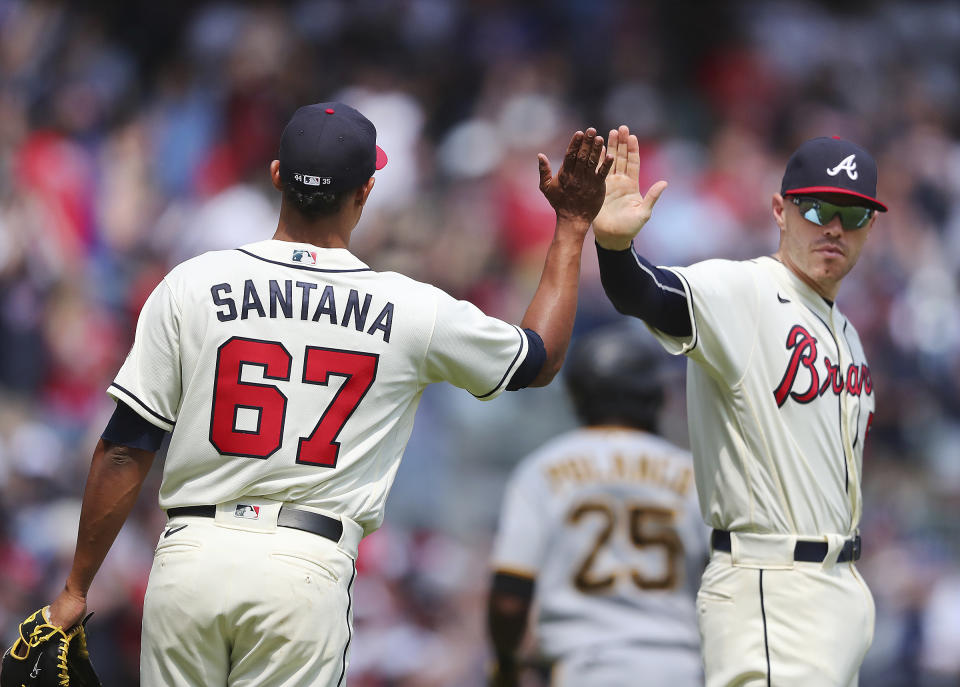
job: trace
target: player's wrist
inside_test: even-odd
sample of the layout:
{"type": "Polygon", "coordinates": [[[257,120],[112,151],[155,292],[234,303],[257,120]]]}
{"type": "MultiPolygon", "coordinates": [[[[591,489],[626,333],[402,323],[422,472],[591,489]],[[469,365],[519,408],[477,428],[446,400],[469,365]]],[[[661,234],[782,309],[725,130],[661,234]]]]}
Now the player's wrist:
{"type": "Polygon", "coordinates": [[[595,230],[595,241],[598,246],[606,250],[613,251],[623,251],[628,250],[632,247],[633,241],[633,237],[615,236],[610,236],[598,235],[595,230]]]}
{"type": "Polygon", "coordinates": [[[558,209],[556,213],[557,223],[558,227],[562,226],[566,228],[580,230],[585,234],[589,228],[592,220],[592,216],[580,212],[560,210],[558,209]]]}
{"type": "Polygon", "coordinates": [[[62,594],[78,601],[86,602],[87,598],[88,588],[71,579],[68,579],[65,584],[62,594]]]}

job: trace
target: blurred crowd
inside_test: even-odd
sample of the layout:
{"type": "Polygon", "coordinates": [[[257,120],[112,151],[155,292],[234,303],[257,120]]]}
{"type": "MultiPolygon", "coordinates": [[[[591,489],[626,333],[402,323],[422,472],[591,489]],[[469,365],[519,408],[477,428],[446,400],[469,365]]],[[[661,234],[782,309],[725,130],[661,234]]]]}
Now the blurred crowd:
{"type": "MultiPolygon", "coordinates": [[[[140,306],[171,265],[200,253],[270,237],[280,202],[266,174],[286,118],[301,104],[340,98],[373,120],[391,162],[381,172],[351,248],[372,266],[429,281],[503,319],[518,321],[535,286],[553,227],[553,213],[537,189],[536,152],[545,152],[557,165],[572,131],[592,125],[604,132],[623,122],[641,137],[642,186],[663,177],[671,183],[637,247],[659,265],[686,264],[708,257],[743,258],[773,252],[777,241],[770,205],[788,155],[806,137],[837,134],[866,146],[879,160],[879,198],[888,205],[838,300],[858,329],[870,361],[879,406],[866,447],[863,572],[878,603],[876,634],[862,681],[876,687],[954,684],[960,679],[960,26],[960,4],[948,0],[834,3],[784,0],[706,3],[612,0],[302,0],[298,2],[0,1],[0,633],[9,646],[19,620],[57,592],[71,560],[82,488],[93,447],[114,406],[103,392],[127,352],[140,306]]],[[[482,685],[487,653],[483,630],[489,547],[505,476],[526,452],[574,423],[559,383],[483,404],[449,386],[428,389],[387,512],[387,525],[362,544],[350,684],[362,687],[469,687],[482,685]]],[[[156,504],[160,459],[91,592],[91,650],[106,685],[136,685],[141,598],[164,516],[156,504]]],[[[578,332],[618,317],[601,293],[593,247],[585,248],[578,332]]],[[[687,444],[680,380],[663,426],[668,438],[687,444]]]]}

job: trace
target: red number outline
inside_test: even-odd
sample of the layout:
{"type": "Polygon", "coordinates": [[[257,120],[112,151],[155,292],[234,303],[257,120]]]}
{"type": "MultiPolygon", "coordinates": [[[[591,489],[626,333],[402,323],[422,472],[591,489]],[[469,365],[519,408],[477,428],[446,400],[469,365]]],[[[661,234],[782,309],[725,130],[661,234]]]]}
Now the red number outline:
{"type": "MultiPolygon", "coordinates": [[[[262,367],[264,380],[291,381],[292,356],[281,342],[234,336],[218,347],[214,379],[209,438],[211,445],[222,455],[267,459],[282,448],[288,398],[276,384],[241,381],[244,364],[262,367]],[[240,408],[259,410],[257,430],[236,430],[237,415],[240,408]],[[254,437],[263,440],[265,430],[271,432],[267,437],[269,449],[245,452],[239,448],[254,437]],[[264,357],[283,355],[280,361],[264,357]],[[264,427],[265,417],[269,422],[270,427],[264,427]],[[257,396],[251,404],[250,394],[257,396]]],[[[313,346],[307,346],[304,353],[302,383],[329,386],[331,376],[341,376],[345,380],[325,408],[309,436],[299,438],[296,463],[321,467],[336,467],[340,449],[338,438],[343,428],[367,394],[376,378],[379,365],[379,354],[313,346]]]]}
{"type": "Polygon", "coordinates": [[[282,343],[236,336],[230,338],[218,348],[214,379],[209,439],[214,448],[223,455],[267,459],[281,448],[286,416],[287,398],[276,385],[263,383],[241,381],[244,364],[263,368],[263,378],[281,381],[290,381],[292,357],[282,343]],[[235,434],[262,437],[264,417],[270,409],[266,404],[260,405],[239,402],[246,399],[236,399],[232,397],[239,387],[257,388],[262,401],[266,401],[262,394],[273,392],[281,398],[279,428],[271,435],[276,435],[275,444],[270,450],[257,452],[242,452],[232,445],[236,441],[235,434]],[[282,369],[271,374],[271,360],[264,362],[263,358],[251,360],[252,354],[244,350],[248,345],[240,349],[236,361],[236,380],[223,378],[226,371],[221,367],[224,363],[223,357],[230,354],[230,349],[237,348],[238,342],[276,349],[286,357],[286,361],[279,364],[282,369]],[[237,411],[241,408],[260,409],[257,432],[236,429],[237,411]],[[229,405],[229,420],[224,420],[223,401],[229,405]],[[229,383],[231,391],[224,394],[221,382],[229,383]],[[225,429],[224,422],[229,422],[229,429],[225,429]],[[225,430],[226,436],[221,435],[225,430]],[[221,403],[218,407],[218,398],[221,403]]]}
{"type": "Polygon", "coordinates": [[[296,463],[336,468],[341,443],[336,438],[366,395],[376,378],[379,364],[379,354],[320,347],[306,346],[302,383],[329,386],[330,376],[342,376],[345,380],[325,409],[309,437],[299,439],[296,463]],[[333,454],[314,458],[304,456],[305,452],[331,453],[330,448],[333,454]],[[323,359],[328,359],[331,364],[323,365],[323,359]],[[320,370],[314,369],[319,364],[320,370]]]}

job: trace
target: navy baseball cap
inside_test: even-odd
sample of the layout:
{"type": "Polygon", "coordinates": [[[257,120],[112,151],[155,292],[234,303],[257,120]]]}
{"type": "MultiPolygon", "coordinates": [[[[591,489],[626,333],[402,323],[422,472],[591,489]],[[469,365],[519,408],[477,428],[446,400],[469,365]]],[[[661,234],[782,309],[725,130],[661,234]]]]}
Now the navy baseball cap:
{"type": "Polygon", "coordinates": [[[853,196],[867,201],[865,205],[883,212],[888,208],[876,198],[876,191],[878,174],[875,160],[865,149],[856,144],[838,137],[819,137],[803,142],[789,159],[782,181],[781,192],[782,196],[832,193],[853,196]]]}
{"type": "Polygon", "coordinates": [[[373,175],[374,171],[383,168],[387,162],[387,156],[376,143],[376,129],[372,122],[355,109],[341,102],[326,102],[303,106],[296,110],[282,133],[278,156],[281,181],[303,192],[330,191],[337,192],[361,186],[373,175]]]}

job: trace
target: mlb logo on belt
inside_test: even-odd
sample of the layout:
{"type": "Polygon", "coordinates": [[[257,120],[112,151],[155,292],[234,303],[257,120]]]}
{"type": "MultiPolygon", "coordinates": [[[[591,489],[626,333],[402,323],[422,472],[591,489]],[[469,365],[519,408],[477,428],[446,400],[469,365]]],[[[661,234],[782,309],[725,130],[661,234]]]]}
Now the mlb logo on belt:
{"type": "Polygon", "coordinates": [[[238,518],[256,520],[260,519],[260,507],[255,505],[236,504],[234,517],[238,518]]]}
{"type": "Polygon", "coordinates": [[[299,249],[294,249],[291,261],[300,263],[314,265],[316,264],[317,256],[316,252],[299,249]]]}

